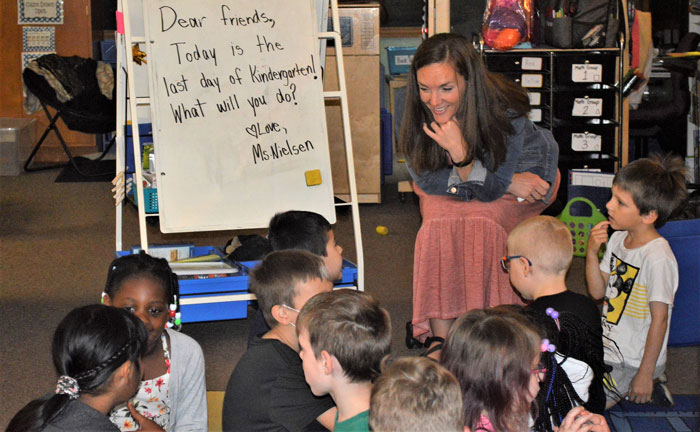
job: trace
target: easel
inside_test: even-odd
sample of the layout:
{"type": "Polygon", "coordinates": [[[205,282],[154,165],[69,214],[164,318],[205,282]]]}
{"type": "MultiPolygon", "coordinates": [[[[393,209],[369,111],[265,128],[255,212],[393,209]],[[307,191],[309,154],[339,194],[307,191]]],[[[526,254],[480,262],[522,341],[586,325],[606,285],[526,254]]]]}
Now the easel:
{"type": "MultiPolygon", "coordinates": [[[[159,215],[145,212],[142,164],[141,157],[141,144],[137,111],[140,106],[151,105],[150,97],[137,97],[133,53],[131,47],[135,44],[142,44],[148,52],[149,41],[146,35],[133,35],[130,21],[129,0],[118,0],[117,25],[117,117],[116,138],[117,150],[116,154],[117,174],[113,182],[116,202],[116,242],[115,247],[117,251],[123,250],[122,237],[122,219],[123,203],[127,190],[125,182],[125,127],[127,123],[127,108],[130,116],[133,138],[134,174],[138,212],[140,240],[142,249],[148,251],[148,241],[146,227],[146,218],[159,215]]],[[[357,193],[345,78],[337,0],[331,0],[332,21],[334,32],[318,32],[318,40],[333,39],[337,53],[337,70],[339,81],[339,91],[323,91],[324,99],[339,99],[341,104],[350,195],[350,201],[345,203],[335,203],[336,208],[340,206],[351,206],[354,237],[356,249],[357,281],[357,289],[364,291],[364,262],[360,226],[357,193]]],[[[254,294],[237,294],[210,297],[194,300],[200,303],[209,303],[229,301],[246,301],[255,299],[254,294]]]]}

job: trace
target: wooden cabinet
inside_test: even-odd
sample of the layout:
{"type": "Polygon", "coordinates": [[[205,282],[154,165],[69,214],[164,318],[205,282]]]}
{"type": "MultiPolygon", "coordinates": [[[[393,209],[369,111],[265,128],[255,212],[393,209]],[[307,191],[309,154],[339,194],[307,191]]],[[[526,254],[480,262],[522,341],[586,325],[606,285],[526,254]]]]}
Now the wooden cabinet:
{"type": "MultiPolygon", "coordinates": [[[[348,26],[351,39],[345,31],[342,38],[348,41],[349,46],[343,46],[343,58],[349,110],[350,123],[356,178],[358,203],[381,203],[380,117],[380,67],[379,44],[379,6],[376,2],[367,4],[345,4],[340,7],[341,28],[348,26]]],[[[349,191],[343,127],[340,103],[336,100],[326,101],[326,113],[333,178],[334,194],[340,199],[349,200],[349,191]]],[[[329,48],[327,52],[324,82],[324,90],[329,91],[338,90],[337,61],[334,48],[329,48]]]]}

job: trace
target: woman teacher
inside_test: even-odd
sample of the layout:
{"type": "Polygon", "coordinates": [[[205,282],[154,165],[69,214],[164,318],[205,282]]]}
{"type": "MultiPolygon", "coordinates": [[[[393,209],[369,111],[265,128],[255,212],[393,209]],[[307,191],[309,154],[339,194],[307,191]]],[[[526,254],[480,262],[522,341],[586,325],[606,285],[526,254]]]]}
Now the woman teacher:
{"type": "Polygon", "coordinates": [[[488,71],[474,48],[464,37],[452,34],[436,34],[422,43],[414,56],[408,78],[405,109],[398,146],[406,159],[420,203],[423,222],[416,239],[414,262],[412,331],[415,338],[428,341],[428,355],[438,358],[440,348],[454,319],[471,309],[522,302],[510,286],[508,275],[501,269],[500,258],[505,255],[508,232],[521,221],[541,213],[556,195],[559,186],[558,147],[550,131],[535,125],[527,118],[530,107],[528,95],[522,87],[488,71]]]}

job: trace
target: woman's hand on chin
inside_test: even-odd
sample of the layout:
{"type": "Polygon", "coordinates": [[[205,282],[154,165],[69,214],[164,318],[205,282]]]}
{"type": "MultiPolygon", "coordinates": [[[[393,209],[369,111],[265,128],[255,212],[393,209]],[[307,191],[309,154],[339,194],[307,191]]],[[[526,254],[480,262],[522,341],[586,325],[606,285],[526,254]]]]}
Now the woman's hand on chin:
{"type": "Polygon", "coordinates": [[[423,128],[424,132],[447,152],[454,162],[459,162],[463,161],[468,153],[467,144],[462,135],[461,129],[457,120],[453,117],[447,122],[440,124],[434,121],[429,124],[424,123],[423,128]]]}

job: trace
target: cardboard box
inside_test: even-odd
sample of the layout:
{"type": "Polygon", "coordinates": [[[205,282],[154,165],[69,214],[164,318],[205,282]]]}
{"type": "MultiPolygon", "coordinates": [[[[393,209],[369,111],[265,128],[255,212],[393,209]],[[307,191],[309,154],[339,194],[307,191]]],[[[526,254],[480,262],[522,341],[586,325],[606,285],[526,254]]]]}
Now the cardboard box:
{"type": "Polygon", "coordinates": [[[36,119],[24,118],[0,118],[0,175],[5,176],[18,176],[22,171],[24,163],[31,151],[34,141],[34,134],[36,119]]]}

